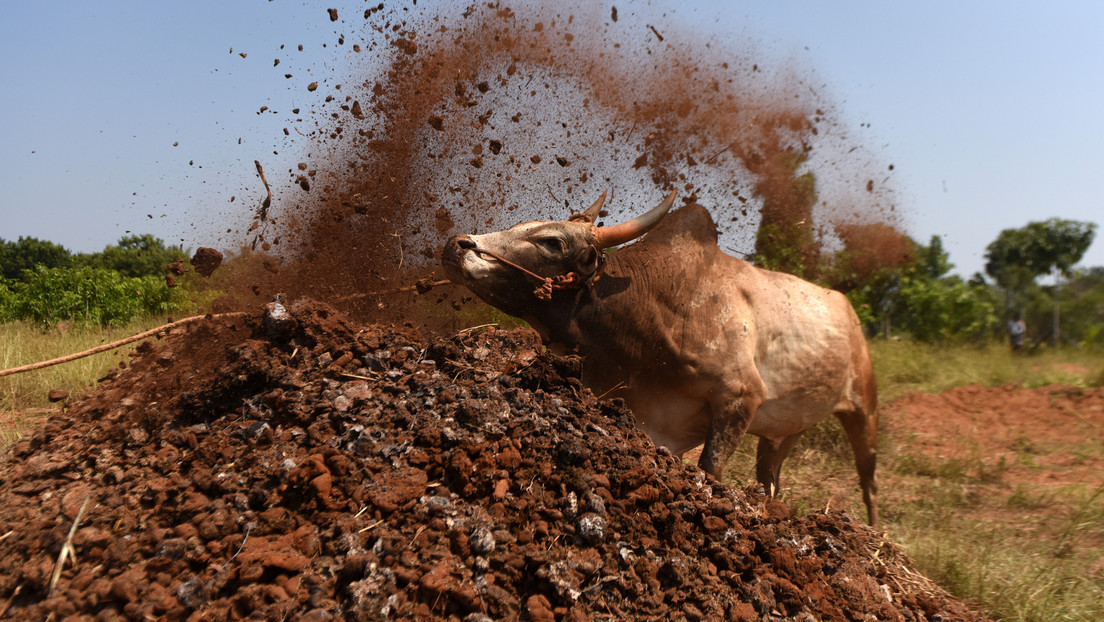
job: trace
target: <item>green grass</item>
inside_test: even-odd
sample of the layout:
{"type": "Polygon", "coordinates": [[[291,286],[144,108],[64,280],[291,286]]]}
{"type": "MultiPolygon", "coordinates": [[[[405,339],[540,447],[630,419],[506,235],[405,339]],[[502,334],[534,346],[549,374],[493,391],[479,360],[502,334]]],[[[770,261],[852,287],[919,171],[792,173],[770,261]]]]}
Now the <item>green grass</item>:
{"type": "Polygon", "coordinates": [[[1104,498],[1099,487],[1096,491],[1068,490],[1045,496],[1017,491],[1009,501],[1008,515],[1020,509],[1032,510],[1033,518],[1012,522],[979,520],[964,510],[972,500],[934,496],[935,502],[909,504],[903,507],[891,528],[893,538],[905,545],[913,561],[930,577],[957,594],[983,604],[987,610],[1004,620],[1042,621],[1059,620],[1104,620],[1104,582],[1099,551],[1104,537],[1104,498]],[[1050,511],[1039,516],[1039,509],[1050,511]]]}
{"type": "Polygon", "coordinates": [[[1064,384],[1086,387],[1104,385],[1104,363],[1099,355],[1073,348],[1056,350],[1045,348],[1029,353],[1012,355],[1004,344],[938,346],[902,341],[878,339],[870,342],[871,352],[878,381],[880,402],[888,402],[908,394],[917,392],[940,393],[956,387],[975,383],[987,386],[1000,386],[1011,384],[1029,387],[1064,384]]]}
{"type": "MultiPolygon", "coordinates": [[[[0,447],[5,446],[30,429],[60,405],[48,402],[47,395],[53,389],[67,390],[74,399],[89,389],[110,370],[129,360],[128,354],[139,344],[135,343],[118,349],[66,363],[29,372],[0,377],[0,447]]],[[[60,330],[53,328],[45,330],[29,323],[15,322],[0,324],[0,369],[9,369],[82,351],[129,336],[163,324],[163,318],[150,318],[117,328],[84,327],[76,326],[60,330]]]]}

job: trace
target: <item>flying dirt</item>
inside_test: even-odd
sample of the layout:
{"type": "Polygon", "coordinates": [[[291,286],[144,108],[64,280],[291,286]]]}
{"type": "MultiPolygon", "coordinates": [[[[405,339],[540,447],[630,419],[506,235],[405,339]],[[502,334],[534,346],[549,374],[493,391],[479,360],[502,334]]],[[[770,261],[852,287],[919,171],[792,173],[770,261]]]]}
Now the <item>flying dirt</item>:
{"type": "MultiPolygon", "coordinates": [[[[313,106],[295,109],[288,147],[306,155],[281,181],[271,172],[266,182],[285,187],[258,215],[243,242],[274,257],[269,268],[242,279],[236,294],[243,303],[264,302],[276,291],[322,299],[362,318],[411,317],[427,326],[444,313],[428,313],[412,294],[393,295],[396,289],[430,276],[445,240],[454,232],[500,229],[525,220],[563,218],[608,189],[610,210],[630,213],[672,190],[707,207],[721,227],[723,247],[745,257],[781,244],[794,245],[807,267],[805,278],[818,276],[817,260],[853,240],[856,226],[867,232],[861,249],[872,249],[871,230],[890,240],[903,238],[885,168],[845,128],[814,72],[793,61],[767,63],[751,44],[709,39],[671,17],[658,26],[635,7],[505,5],[492,2],[459,10],[422,4],[363,12],[340,11],[332,23],[338,50],[356,49],[344,72],[309,84],[313,106]]],[[[889,265],[907,256],[907,246],[882,244],[888,251],[873,264],[889,265]]],[[[459,304],[467,298],[458,290],[434,294],[459,304]]]]}

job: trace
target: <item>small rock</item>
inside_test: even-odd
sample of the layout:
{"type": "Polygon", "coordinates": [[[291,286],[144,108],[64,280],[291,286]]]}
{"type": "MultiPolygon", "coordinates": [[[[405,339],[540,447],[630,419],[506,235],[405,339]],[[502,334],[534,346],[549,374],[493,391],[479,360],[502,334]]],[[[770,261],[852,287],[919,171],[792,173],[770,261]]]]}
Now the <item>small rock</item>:
{"type": "Polygon", "coordinates": [[[60,401],[67,400],[70,396],[67,390],[60,389],[55,389],[49,391],[47,396],[49,401],[55,403],[60,401]]]}
{"type": "Polygon", "coordinates": [[[432,496],[424,499],[424,504],[427,512],[432,515],[437,515],[445,513],[450,509],[452,504],[447,498],[440,496],[432,496]]]}
{"type": "Polygon", "coordinates": [[[480,556],[487,555],[495,549],[496,541],[492,532],[484,527],[477,527],[472,532],[469,541],[470,546],[473,553],[480,556]]]}
{"type": "Polygon", "coordinates": [[[551,605],[547,598],[541,594],[535,594],[527,599],[525,607],[530,619],[534,622],[555,622],[555,617],[551,609],[551,605]]]}
{"type": "MultiPolygon", "coordinates": [[[[63,498],[61,503],[63,512],[71,520],[75,520],[81,509],[92,493],[88,487],[83,485],[79,485],[67,493],[63,498]]],[[[88,505],[89,509],[95,502],[91,502],[88,505]]]]}
{"type": "Polygon", "coordinates": [[[592,545],[602,541],[605,536],[607,523],[605,518],[595,513],[591,512],[579,517],[576,524],[576,536],[583,542],[592,545]]]}
{"type": "Polygon", "coordinates": [[[111,582],[110,591],[110,595],[117,600],[123,602],[132,602],[137,600],[139,595],[139,581],[144,577],[144,573],[138,570],[130,570],[120,575],[111,582]]]}
{"type": "Polygon", "coordinates": [[[280,338],[288,335],[295,325],[295,321],[284,305],[284,294],[277,294],[273,302],[266,304],[262,324],[265,334],[272,338],[280,338]]]}
{"type": "Polygon", "coordinates": [[[179,559],[183,557],[188,549],[184,538],[170,538],[163,541],[155,557],[162,557],[170,559],[179,559]]]}
{"type": "Polygon", "coordinates": [[[603,517],[607,516],[607,510],[603,498],[594,492],[588,492],[584,498],[584,507],[591,512],[603,517]]]}
{"type": "Polygon", "coordinates": [[[257,440],[267,433],[271,433],[271,427],[267,422],[261,421],[254,421],[247,426],[244,431],[245,437],[250,440],[257,440]]]}

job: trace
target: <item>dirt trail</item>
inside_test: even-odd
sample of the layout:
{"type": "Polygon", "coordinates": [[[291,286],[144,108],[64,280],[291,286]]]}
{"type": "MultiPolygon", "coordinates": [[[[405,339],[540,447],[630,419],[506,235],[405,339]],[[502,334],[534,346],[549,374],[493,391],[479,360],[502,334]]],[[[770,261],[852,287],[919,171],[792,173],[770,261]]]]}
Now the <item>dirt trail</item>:
{"type": "Polygon", "coordinates": [[[192,327],[138,352],[129,368],[15,445],[0,462],[0,587],[0,613],[15,619],[229,619],[488,619],[983,620],[912,573],[901,551],[853,518],[836,512],[793,519],[782,505],[719,483],[650,443],[618,400],[600,402],[578,382],[580,360],[544,354],[533,331],[475,331],[428,342],[406,328],[354,324],[326,305],[303,301],[284,312],[192,327]],[[51,590],[56,560],[66,545],[72,553],[51,590]]]}

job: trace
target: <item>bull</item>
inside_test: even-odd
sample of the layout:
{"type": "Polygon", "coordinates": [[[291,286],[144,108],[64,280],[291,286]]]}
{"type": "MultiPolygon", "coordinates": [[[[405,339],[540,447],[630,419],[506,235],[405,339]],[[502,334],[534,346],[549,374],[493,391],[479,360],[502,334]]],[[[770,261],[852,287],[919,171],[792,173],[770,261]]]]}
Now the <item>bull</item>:
{"type": "Polygon", "coordinates": [[[870,525],[877,524],[875,468],[877,431],[876,385],[868,350],[856,313],[843,295],[787,274],[762,269],[720,251],[714,222],[705,208],[693,203],[672,212],[674,191],[652,211],[613,226],[595,226],[606,193],[589,208],[565,221],[524,222],[502,232],[453,236],[444,247],[442,261],[449,278],[506,313],[526,320],[551,348],[575,351],[584,356],[583,381],[598,394],[617,391],[654,442],[679,455],[703,443],[699,467],[720,480],[729,458],[746,432],[757,436],[756,477],[770,498],[778,493],[781,464],[802,433],[832,413],[840,421],[852,447],[870,525]],[[645,235],[644,239],[613,252],[605,252],[645,235]]]}

